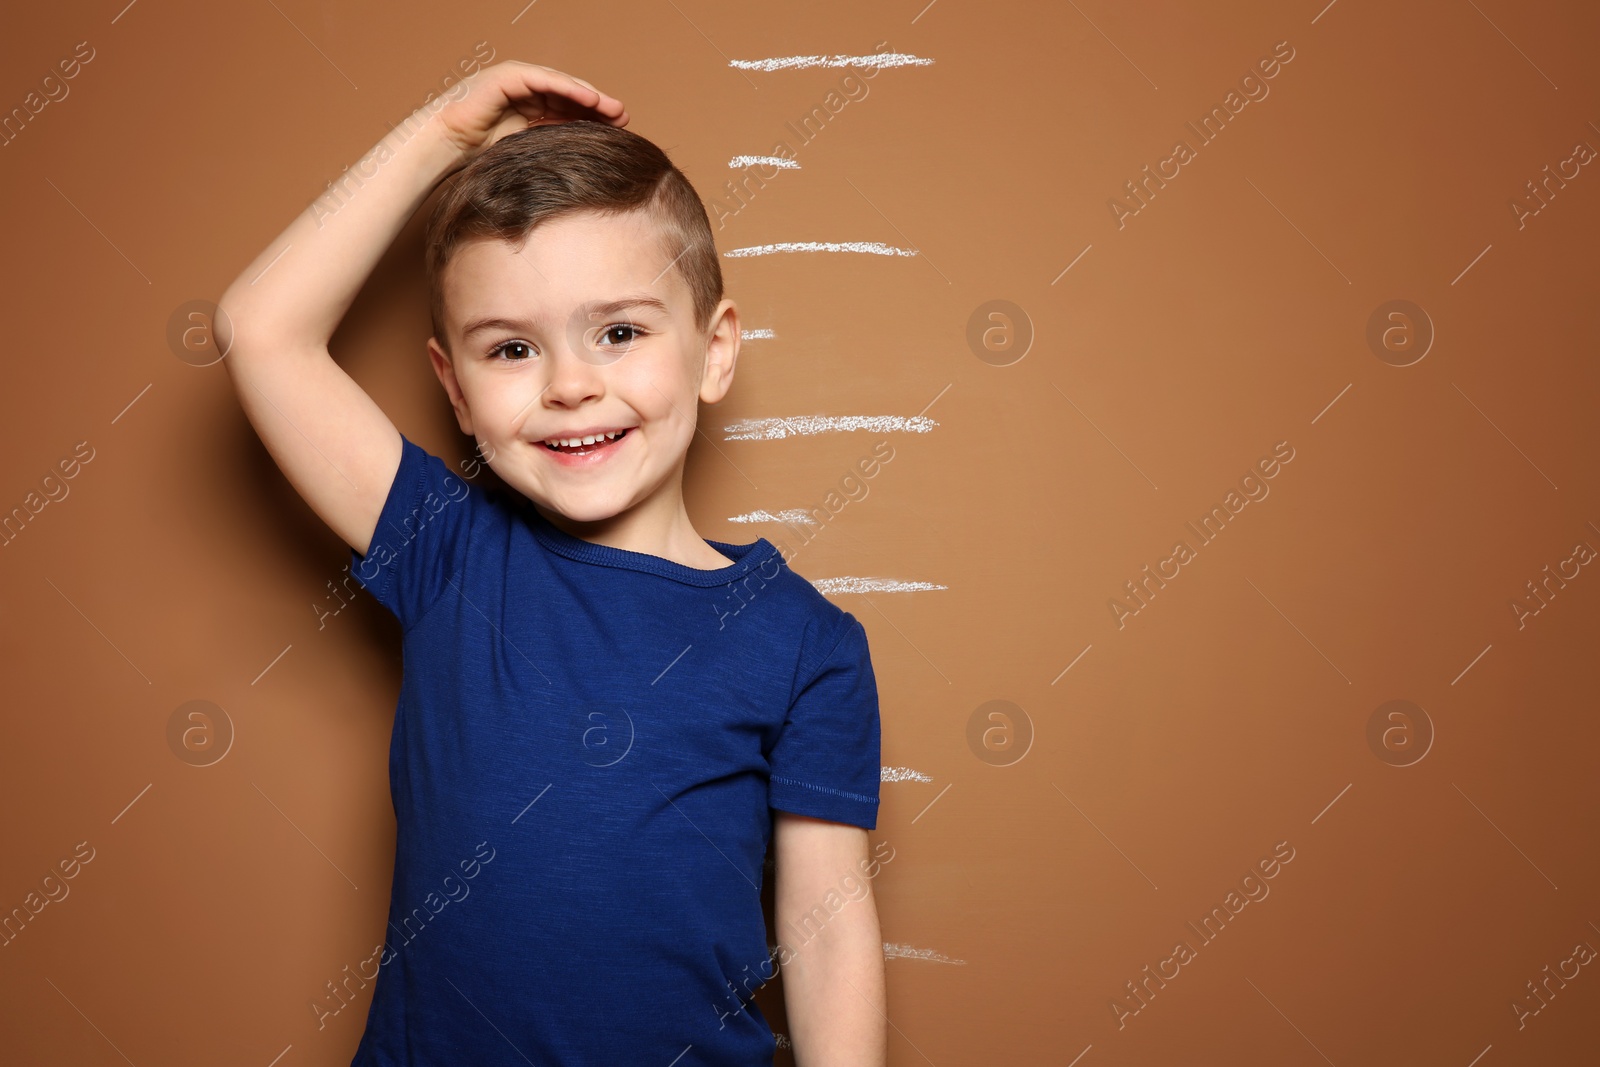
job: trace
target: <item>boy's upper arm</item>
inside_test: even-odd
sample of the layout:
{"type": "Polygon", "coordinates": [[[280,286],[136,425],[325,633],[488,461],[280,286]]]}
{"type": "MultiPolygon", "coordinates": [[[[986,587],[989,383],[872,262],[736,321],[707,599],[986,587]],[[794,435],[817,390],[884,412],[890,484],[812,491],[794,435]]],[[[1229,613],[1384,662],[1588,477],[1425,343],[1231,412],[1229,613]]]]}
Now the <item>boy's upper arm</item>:
{"type": "Polygon", "coordinates": [[[774,817],[774,862],[777,876],[774,907],[780,926],[786,918],[805,914],[821,903],[829,891],[837,891],[842,882],[847,886],[855,884],[844,880],[854,874],[858,883],[870,868],[867,831],[859,827],[778,810],[774,817]]]}
{"type": "Polygon", "coordinates": [[[400,463],[402,438],[391,420],[319,344],[303,350],[272,350],[270,341],[258,341],[235,332],[224,360],[246,415],[284,475],[310,507],[350,548],[364,554],[370,545],[378,519],[400,463]]]}

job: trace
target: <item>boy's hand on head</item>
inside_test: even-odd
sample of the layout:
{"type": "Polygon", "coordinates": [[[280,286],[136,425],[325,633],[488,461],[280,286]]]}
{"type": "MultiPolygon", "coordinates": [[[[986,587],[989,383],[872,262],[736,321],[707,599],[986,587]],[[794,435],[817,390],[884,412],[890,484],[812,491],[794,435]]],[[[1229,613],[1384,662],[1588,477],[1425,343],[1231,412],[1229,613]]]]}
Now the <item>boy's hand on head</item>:
{"type": "Polygon", "coordinates": [[[481,69],[465,80],[469,92],[440,109],[435,120],[442,136],[460,153],[462,166],[500,138],[530,127],[586,119],[625,127],[629,116],[620,101],[603,93],[583,79],[541,65],[509,60],[481,69]]]}

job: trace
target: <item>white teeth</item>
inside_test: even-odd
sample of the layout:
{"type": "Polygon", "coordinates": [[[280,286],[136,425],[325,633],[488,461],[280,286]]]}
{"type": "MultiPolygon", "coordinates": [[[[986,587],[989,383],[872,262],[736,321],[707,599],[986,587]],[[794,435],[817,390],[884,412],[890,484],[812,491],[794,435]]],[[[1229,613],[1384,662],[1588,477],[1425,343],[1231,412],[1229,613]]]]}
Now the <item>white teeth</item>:
{"type": "Polygon", "coordinates": [[[550,446],[573,447],[581,447],[591,445],[604,440],[614,440],[621,436],[623,432],[611,432],[598,435],[591,435],[580,438],[562,439],[547,439],[544,443],[550,446]]]}

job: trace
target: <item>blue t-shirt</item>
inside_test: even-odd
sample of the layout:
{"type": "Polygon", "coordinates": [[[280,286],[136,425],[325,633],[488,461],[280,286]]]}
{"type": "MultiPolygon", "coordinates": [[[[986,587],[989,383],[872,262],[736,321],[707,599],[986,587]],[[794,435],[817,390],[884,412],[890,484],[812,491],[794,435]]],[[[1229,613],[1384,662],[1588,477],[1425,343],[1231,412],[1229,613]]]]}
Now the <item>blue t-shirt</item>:
{"type": "Polygon", "coordinates": [[[402,434],[402,458],[366,555],[351,552],[353,574],[402,624],[404,668],[388,763],[398,837],[389,921],[369,1015],[352,1065],[741,1065],[771,1064],[775,1038],[751,994],[776,973],[760,901],[773,808],[875,829],[881,773],[878,697],[864,627],[789,569],[772,543],[710,544],[735,562],[713,571],[577,539],[547,522],[516,492],[471,485],[402,434]]]}

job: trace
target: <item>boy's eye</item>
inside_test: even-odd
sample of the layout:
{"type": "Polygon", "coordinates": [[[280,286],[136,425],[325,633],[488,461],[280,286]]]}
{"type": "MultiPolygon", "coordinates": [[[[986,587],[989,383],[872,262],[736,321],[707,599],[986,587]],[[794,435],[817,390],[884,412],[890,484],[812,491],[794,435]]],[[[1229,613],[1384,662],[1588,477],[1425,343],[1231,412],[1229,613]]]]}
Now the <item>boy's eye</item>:
{"type": "Polygon", "coordinates": [[[601,338],[608,338],[612,340],[612,346],[627,344],[643,335],[643,331],[638,327],[629,323],[619,323],[608,326],[602,331],[601,338]]]}
{"type": "Polygon", "coordinates": [[[533,349],[528,343],[518,340],[511,340],[502,343],[491,349],[489,353],[490,358],[504,357],[507,362],[523,361],[534,355],[533,349]]]}

